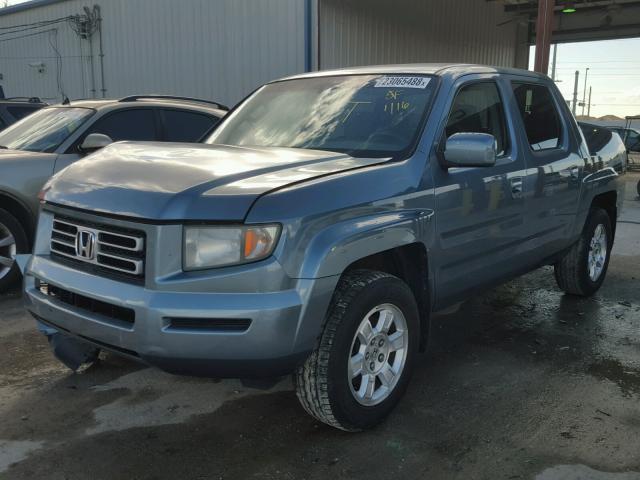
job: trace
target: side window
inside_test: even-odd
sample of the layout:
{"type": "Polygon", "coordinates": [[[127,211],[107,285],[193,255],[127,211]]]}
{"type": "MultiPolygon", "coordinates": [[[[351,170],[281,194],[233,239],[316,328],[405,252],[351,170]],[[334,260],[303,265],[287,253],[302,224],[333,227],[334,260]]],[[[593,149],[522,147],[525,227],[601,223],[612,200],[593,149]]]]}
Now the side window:
{"type": "Polygon", "coordinates": [[[512,86],[515,98],[530,146],[535,151],[558,148],[560,144],[562,132],[560,117],[550,91],[546,86],[542,85],[513,82],[512,86]]]}
{"type": "Polygon", "coordinates": [[[640,151],[640,133],[636,131],[632,130],[628,130],[627,132],[625,144],[628,149],[635,152],[640,151]]]}
{"type": "Polygon", "coordinates": [[[7,111],[17,120],[21,119],[26,116],[34,112],[40,108],[38,107],[8,106],[7,111]]]}
{"type": "Polygon", "coordinates": [[[202,114],[189,111],[169,110],[162,110],[164,120],[166,135],[166,140],[172,142],[197,142],[218,122],[215,118],[202,114]]]}
{"type": "Polygon", "coordinates": [[[155,116],[155,112],[151,109],[131,109],[108,114],[104,117],[98,120],[88,129],[87,134],[92,133],[101,133],[107,135],[115,141],[127,140],[142,141],[153,141],[158,140],[156,131],[155,116]]]}
{"type": "Polygon", "coordinates": [[[496,83],[491,82],[479,82],[462,87],[458,92],[450,112],[446,127],[446,134],[447,138],[456,133],[485,133],[493,135],[496,140],[496,149],[498,156],[504,155],[508,148],[508,139],[503,106],[496,83]]]}

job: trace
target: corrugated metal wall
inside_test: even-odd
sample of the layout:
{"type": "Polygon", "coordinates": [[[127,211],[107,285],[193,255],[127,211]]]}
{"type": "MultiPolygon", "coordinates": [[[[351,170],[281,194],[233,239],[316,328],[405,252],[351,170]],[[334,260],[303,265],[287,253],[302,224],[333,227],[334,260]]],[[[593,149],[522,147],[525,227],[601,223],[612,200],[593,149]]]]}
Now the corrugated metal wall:
{"type": "MultiPolygon", "coordinates": [[[[232,105],[265,81],[304,70],[304,2],[300,0],[100,0],[103,22],[105,84],[107,97],[117,97],[137,93],[157,93],[204,97],[232,105]]],[[[93,97],[90,71],[89,42],[78,37],[66,22],[31,29],[16,33],[7,33],[6,27],[54,19],[81,13],[84,6],[93,7],[93,1],[70,0],[0,16],[0,72],[3,76],[2,84],[7,96],[32,95],[53,100],[61,99],[59,86],[71,98],[93,97]],[[44,63],[44,71],[40,72],[39,63],[44,63]],[[57,62],[63,64],[59,75],[57,62]]],[[[101,96],[100,73],[97,34],[93,40],[96,96],[101,96]]]]}
{"type": "Polygon", "coordinates": [[[503,13],[503,3],[478,0],[320,0],[320,64],[323,69],[357,65],[416,62],[464,62],[489,64],[501,66],[526,66],[518,56],[518,28],[524,28],[503,13]]]}

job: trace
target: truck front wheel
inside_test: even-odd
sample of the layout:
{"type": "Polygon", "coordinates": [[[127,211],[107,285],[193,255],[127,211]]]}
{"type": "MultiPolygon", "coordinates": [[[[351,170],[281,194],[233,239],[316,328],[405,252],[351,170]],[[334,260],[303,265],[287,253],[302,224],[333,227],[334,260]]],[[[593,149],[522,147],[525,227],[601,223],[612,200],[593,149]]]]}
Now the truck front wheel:
{"type": "Polygon", "coordinates": [[[418,349],[419,330],[418,309],[415,299],[409,287],[397,277],[381,272],[366,270],[357,270],[344,275],[337,288],[328,311],[325,326],[317,347],[303,364],[297,369],[294,378],[298,398],[307,412],[320,421],[345,431],[356,431],[372,427],[386,417],[399,401],[406,389],[418,349]]]}
{"type": "Polygon", "coordinates": [[[566,293],[583,296],[590,296],[599,289],[604,280],[608,266],[613,241],[611,221],[606,211],[600,208],[594,208],[590,212],[580,238],[562,258],[554,266],[556,280],[559,287],[566,293]]]}

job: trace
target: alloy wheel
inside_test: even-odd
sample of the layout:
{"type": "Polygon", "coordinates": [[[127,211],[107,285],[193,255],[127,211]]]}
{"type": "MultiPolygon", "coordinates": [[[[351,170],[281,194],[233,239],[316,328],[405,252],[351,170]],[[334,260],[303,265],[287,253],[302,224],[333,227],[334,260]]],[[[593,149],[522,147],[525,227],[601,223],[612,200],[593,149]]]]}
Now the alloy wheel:
{"type": "Polygon", "coordinates": [[[382,304],[369,311],[357,328],[351,347],[351,354],[348,360],[348,379],[352,394],[359,403],[366,406],[372,406],[381,403],[392,393],[402,374],[407,356],[409,340],[406,319],[400,309],[391,304],[382,304]]]}
{"type": "Polygon", "coordinates": [[[16,242],[12,233],[4,224],[0,223],[0,279],[1,279],[8,275],[13,265],[16,252],[16,242]]]}
{"type": "Polygon", "coordinates": [[[608,252],[607,247],[607,238],[605,226],[599,223],[595,229],[590,244],[587,261],[588,263],[588,272],[590,279],[594,282],[598,280],[604,268],[608,252]]]}

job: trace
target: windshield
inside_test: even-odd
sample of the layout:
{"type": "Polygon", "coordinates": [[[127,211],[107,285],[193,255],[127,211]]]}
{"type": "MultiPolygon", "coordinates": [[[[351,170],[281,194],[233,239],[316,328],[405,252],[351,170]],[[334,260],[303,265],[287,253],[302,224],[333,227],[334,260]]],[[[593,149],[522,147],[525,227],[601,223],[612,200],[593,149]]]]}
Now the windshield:
{"type": "Polygon", "coordinates": [[[419,132],[433,93],[435,80],[428,76],[386,75],[356,75],[352,76],[321,77],[283,81],[266,85],[260,89],[223,121],[205,143],[245,146],[272,146],[327,150],[345,153],[357,157],[403,157],[411,150],[419,132]]]}
{"type": "Polygon", "coordinates": [[[42,109],[19,121],[0,133],[0,146],[10,149],[38,152],[52,152],[74,132],[79,128],[94,111],[86,108],[52,107],[42,109]]]}

